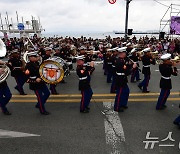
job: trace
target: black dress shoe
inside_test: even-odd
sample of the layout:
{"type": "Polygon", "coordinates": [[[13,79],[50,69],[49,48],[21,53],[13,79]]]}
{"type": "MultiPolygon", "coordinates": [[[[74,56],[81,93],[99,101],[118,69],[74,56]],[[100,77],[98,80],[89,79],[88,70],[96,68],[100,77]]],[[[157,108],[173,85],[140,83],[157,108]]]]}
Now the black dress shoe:
{"type": "Polygon", "coordinates": [[[162,106],[163,110],[164,109],[168,107],[165,105],[162,106]]]}
{"type": "Polygon", "coordinates": [[[90,108],[89,107],[85,107],[87,108],[85,109],[90,111],[90,108]]]}
{"type": "Polygon", "coordinates": [[[156,108],[156,110],[162,110],[166,109],[162,107],[160,108],[156,108]]]}
{"type": "Polygon", "coordinates": [[[137,81],[140,81],[142,79],[137,79],[137,81]]]}
{"type": "Polygon", "coordinates": [[[39,105],[37,105],[36,103],[35,108],[39,108],[38,109],[40,108],[39,105]]]}
{"type": "Polygon", "coordinates": [[[138,85],[139,89],[142,90],[142,86],[138,85]]]}
{"type": "Polygon", "coordinates": [[[27,94],[23,92],[24,93],[20,93],[20,95],[27,95],[27,94]]]}
{"type": "Polygon", "coordinates": [[[66,80],[63,80],[59,83],[63,83],[63,84],[68,82],[64,81],[66,80]]]}
{"type": "Polygon", "coordinates": [[[11,114],[8,110],[2,113],[4,113],[4,115],[11,115],[11,114]]]}
{"type": "Polygon", "coordinates": [[[178,125],[180,124],[180,123],[179,123],[175,121],[174,120],[173,124],[178,125]]]}
{"type": "Polygon", "coordinates": [[[54,95],[58,95],[60,93],[55,92],[50,94],[54,95]]]}
{"type": "Polygon", "coordinates": [[[49,115],[50,113],[46,111],[42,112],[39,112],[43,115],[49,115]]]}
{"type": "Polygon", "coordinates": [[[124,109],[122,108],[118,109],[120,110],[115,110],[113,111],[120,112],[124,112],[124,109]]]}
{"type": "Polygon", "coordinates": [[[81,113],[89,113],[89,110],[85,109],[86,110],[80,110],[81,113]]]}
{"type": "Polygon", "coordinates": [[[121,108],[117,111],[120,112],[124,112],[124,110],[125,109],[121,108]]]}
{"type": "Polygon", "coordinates": [[[131,83],[137,83],[135,81],[131,81],[131,83]]]}
{"type": "Polygon", "coordinates": [[[20,89],[19,91],[18,87],[13,87],[19,92],[20,94],[20,89]]]}
{"type": "Polygon", "coordinates": [[[128,109],[128,106],[123,106],[124,109],[128,109]]]}
{"type": "Polygon", "coordinates": [[[142,91],[143,93],[147,93],[151,92],[147,90],[146,91],[142,91]]]}

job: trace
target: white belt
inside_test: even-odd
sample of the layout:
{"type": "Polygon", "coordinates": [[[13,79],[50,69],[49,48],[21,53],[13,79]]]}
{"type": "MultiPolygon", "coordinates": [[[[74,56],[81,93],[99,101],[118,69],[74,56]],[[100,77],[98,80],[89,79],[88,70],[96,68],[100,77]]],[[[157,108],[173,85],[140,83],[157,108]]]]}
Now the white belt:
{"type": "Polygon", "coordinates": [[[118,73],[116,72],[117,75],[122,76],[126,74],[124,73],[118,73]]]}
{"type": "Polygon", "coordinates": [[[86,77],[79,78],[79,80],[83,80],[87,79],[87,75],[86,77]]]}
{"type": "Polygon", "coordinates": [[[147,67],[146,68],[151,66],[149,65],[145,65],[147,66],[143,65],[143,67],[147,67]]]}
{"type": "Polygon", "coordinates": [[[21,69],[21,67],[14,67],[14,69],[21,69]]]}
{"type": "Polygon", "coordinates": [[[73,63],[71,62],[67,62],[67,65],[71,65],[73,63]]]}
{"type": "Polygon", "coordinates": [[[113,64],[109,62],[109,63],[106,64],[113,64]]]}
{"type": "Polygon", "coordinates": [[[31,79],[36,79],[38,77],[36,76],[32,77],[28,77],[31,79]]]}
{"type": "Polygon", "coordinates": [[[168,77],[160,76],[164,79],[168,79],[167,80],[172,78],[170,77],[168,77]]]}

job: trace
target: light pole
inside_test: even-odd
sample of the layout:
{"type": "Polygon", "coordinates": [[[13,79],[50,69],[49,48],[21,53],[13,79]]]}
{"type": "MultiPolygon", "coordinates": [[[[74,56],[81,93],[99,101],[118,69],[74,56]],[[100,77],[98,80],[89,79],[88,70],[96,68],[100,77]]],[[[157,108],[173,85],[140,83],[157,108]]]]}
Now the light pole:
{"type": "MultiPolygon", "coordinates": [[[[127,39],[128,34],[127,36],[128,33],[128,19],[129,9],[129,5],[132,0],[126,0],[126,12],[125,25],[125,37],[126,41],[127,39]]],[[[116,2],[116,0],[108,0],[110,4],[115,4],[116,2]]]]}
{"type": "Polygon", "coordinates": [[[125,25],[125,40],[127,40],[128,32],[128,19],[129,9],[129,5],[132,0],[126,0],[126,12],[125,25]]]}

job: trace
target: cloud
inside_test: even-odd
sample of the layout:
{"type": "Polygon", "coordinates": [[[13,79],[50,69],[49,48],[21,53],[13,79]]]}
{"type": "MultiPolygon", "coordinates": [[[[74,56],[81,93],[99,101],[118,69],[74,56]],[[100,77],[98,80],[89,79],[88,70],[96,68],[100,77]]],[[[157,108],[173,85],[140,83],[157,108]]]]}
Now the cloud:
{"type": "MultiPolygon", "coordinates": [[[[36,17],[37,20],[38,16],[41,18],[41,22],[43,26],[46,30],[46,32],[52,32],[75,31],[81,32],[90,31],[109,31],[118,30],[123,31],[125,23],[125,0],[117,0],[116,4],[112,5],[108,3],[108,0],[62,0],[51,0],[53,1],[45,0],[31,0],[27,1],[23,0],[0,0],[1,12],[4,20],[6,10],[8,12],[9,16],[13,18],[14,22],[16,21],[16,16],[15,12],[18,11],[19,17],[23,16],[25,20],[31,20],[31,15],[36,17]]],[[[141,1],[135,0],[130,3],[129,16],[129,28],[136,30],[150,30],[154,29],[158,30],[160,21],[167,8],[155,2],[151,1],[141,1]]],[[[170,2],[161,2],[169,6],[170,2]]]]}

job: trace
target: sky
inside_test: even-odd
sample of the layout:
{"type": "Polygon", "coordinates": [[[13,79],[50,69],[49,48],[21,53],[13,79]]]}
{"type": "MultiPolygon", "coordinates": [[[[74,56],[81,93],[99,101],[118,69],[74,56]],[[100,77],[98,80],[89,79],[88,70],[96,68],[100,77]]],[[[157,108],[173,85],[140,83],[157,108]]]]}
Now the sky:
{"type": "MultiPolygon", "coordinates": [[[[46,31],[46,33],[57,32],[111,32],[114,30],[120,31],[124,31],[125,19],[125,0],[119,0],[113,5],[108,2],[108,0],[27,0],[1,0],[0,3],[1,8],[0,12],[4,21],[5,14],[7,10],[9,18],[13,17],[13,22],[16,23],[16,11],[18,11],[19,17],[23,16],[24,20],[31,20],[31,15],[38,19],[38,15],[40,17],[42,26],[46,31]]],[[[133,29],[134,31],[138,30],[142,31],[153,30],[159,30],[160,26],[160,20],[168,8],[152,0],[134,0],[130,3],[129,14],[129,28],[133,29]]],[[[180,5],[180,0],[172,0],[168,1],[158,0],[162,3],[169,6],[172,3],[180,5]]],[[[180,9],[180,6],[175,6],[176,8],[180,9]]],[[[166,17],[169,18],[170,14],[166,17]]]]}

